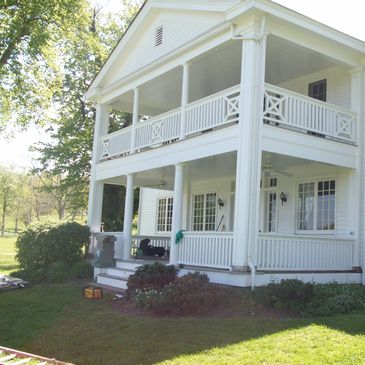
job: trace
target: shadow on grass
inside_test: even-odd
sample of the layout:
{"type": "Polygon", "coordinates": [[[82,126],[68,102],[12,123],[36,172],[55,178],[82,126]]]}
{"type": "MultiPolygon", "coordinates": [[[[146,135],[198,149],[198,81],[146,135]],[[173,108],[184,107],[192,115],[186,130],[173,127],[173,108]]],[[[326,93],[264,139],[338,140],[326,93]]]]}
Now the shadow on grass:
{"type": "Polygon", "coordinates": [[[321,325],[351,334],[365,334],[365,317],[362,313],[330,318],[305,319],[289,318],[274,319],[270,318],[248,318],[244,317],[230,318],[152,318],[123,315],[112,309],[110,294],[100,301],[89,301],[82,298],[82,283],[50,286],[44,285],[14,292],[0,293],[0,328],[5,330],[0,330],[0,345],[13,347],[81,365],[106,364],[143,364],[148,365],[175,358],[180,355],[195,354],[215,348],[222,348],[242,342],[261,338],[288,330],[298,330],[314,324],[321,325]]]}

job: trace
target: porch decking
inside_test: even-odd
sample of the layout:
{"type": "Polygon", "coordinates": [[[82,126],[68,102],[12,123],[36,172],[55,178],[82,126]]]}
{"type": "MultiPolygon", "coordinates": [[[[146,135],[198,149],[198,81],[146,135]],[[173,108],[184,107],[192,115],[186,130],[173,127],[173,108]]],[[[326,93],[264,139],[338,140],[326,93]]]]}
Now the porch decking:
{"type": "MultiPolygon", "coordinates": [[[[157,147],[177,141],[183,138],[193,137],[202,132],[211,130],[218,127],[223,127],[239,121],[239,105],[240,89],[238,85],[188,104],[185,108],[178,108],[128,127],[101,137],[101,150],[100,161],[121,157],[135,151],[140,152],[147,148],[157,147]],[[180,136],[183,129],[184,135],[180,136]]],[[[357,140],[356,132],[357,126],[355,113],[350,110],[324,102],[269,84],[265,84],[263,114],[263,123],[304,133],[308,133],[314,136],[330,139],[345,143],[355,144],[357,140]]]]}

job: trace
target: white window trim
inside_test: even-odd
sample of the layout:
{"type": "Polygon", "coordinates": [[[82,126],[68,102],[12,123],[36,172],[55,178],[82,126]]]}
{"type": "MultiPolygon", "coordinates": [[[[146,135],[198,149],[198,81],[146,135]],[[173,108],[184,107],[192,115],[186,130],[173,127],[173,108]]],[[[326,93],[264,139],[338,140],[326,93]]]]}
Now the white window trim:
{"type": "Polygon", "coordinates": [[[191,197],[191,213],[190,226],[190,230],[193,231],[194,227],[194,196],[204,194],[204,208],[203,225],[205,229],[205,222],[206,214],[205,209],[206,195],[209,194],[216,194],[215,216],[215,222],[214,220],[215,229],[207,231],[208,230],[196,231],[197,232],[215,232],[216,228],[217,228],[217,213],[218,209],[217,208],[218,194],[217,190],[213,189],[206,191],[196,191],[192,192],[191,197]]]}
{"type": "MultiPolygon", "coordinates": [[[[170,231],[159,231],[158,229],[159,211],[159,202],[161,199],[165,199],[166,201],[166,209],[168,204],[168,199],[173,199],[173,195],[168,195],[170,196],[158,196],[156,199],[156,203],[155,228],[155,233],[161,235],[168,235],[171,233],[171,229],[170,231]]],[[[167,221],[167,208],[166,210],[165,225],[167,221]]]]}
{"type": "Polygon", "coordinates": [[[336,235],[337,231],[337,207],[338,185],[338,181],[337,177],[332,176],[326,177],[318,177],[304,180],[296,181],[295,196],[295,202],[294,223],[295,233],[299,235],[321,235],[325,236],[330,234],[331,236],[336,235]],[[306,183],[315,183],[315,196],[314,221],[314,226],[317,226],[317,213],[318,182],[323,181],[335,180],[335,207],[334,212],[335,230],[320,230],[316,229],[312,230],[297,230],[298,208],[299,210],[298,204],[299,184],[306,183]]]}

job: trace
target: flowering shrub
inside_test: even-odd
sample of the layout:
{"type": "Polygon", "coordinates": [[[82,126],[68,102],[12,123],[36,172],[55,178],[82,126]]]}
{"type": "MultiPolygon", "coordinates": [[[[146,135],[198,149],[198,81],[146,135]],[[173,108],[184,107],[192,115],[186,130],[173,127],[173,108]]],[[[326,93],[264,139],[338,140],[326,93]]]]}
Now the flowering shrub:
{"type": "Polygon", "coordinates": [[[156,289],[160,289],[164,287],[169,284],[174,283],[177,279],[178,270],[175,266],[171,265],[164,265],[156,261],[153,265],[144,265],[138,268],[134,274],[129,277],[127,284],[128,288],[127,293],[129,295],[134,295],[135,290],[156,289]]]}
{"type": "Polygon", "coordinates": [[[224,302],[225,290],[218,286],[209,283],[207,275],[195,272],[186,275],[177,279],[174,283],[170,283],[159,289],[153,288],[139,289],[135,290],[133,297],[135,304],[139,307],[153,312],[160,315],[181,315],[204,314],[213,309],[220,307],[224,302]]]}

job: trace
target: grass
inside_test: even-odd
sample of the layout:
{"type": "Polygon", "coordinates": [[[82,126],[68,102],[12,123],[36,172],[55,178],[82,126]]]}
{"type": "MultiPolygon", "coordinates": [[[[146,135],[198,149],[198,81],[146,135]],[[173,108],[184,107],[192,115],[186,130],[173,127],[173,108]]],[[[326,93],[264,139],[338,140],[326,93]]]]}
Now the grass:
{"type": "Polygon", "coordinates": [[[18,264],[15,259],[15,243],[16,237],[4,237],[0,236],[0,274],[9,274],[13,271],[16,271],[18,268],[18,264]]]}
{"type": "Polygon", "coordinates": [[[82,282],[55,286],[38,285],[28,289],[0,293],[0,344],[49,357],[53,357],[79,365],[108,364],[187,364],[248,364],[252,365],[263,364],[267,365],[326,364],[365,364],[365,312],[322,319],[274,318],[153,318],[125,315],[113,309],[111,296],[107,294],[101,301],[89,301],[82,298],[82,282]]]}

